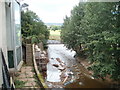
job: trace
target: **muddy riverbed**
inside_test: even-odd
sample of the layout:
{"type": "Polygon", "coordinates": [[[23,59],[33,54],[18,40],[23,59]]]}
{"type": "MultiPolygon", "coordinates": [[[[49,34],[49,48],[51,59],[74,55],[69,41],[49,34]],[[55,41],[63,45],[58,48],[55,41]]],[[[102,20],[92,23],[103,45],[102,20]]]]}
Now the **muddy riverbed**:
{"type": "Polygon", "coordinates": [[[69,50],[62,44],[49,44],[48,47],[48,56],[50,61],[49,62],[47,65],[47,75],[46,82],[50,89],[51,88],[107,88],[108,86],[108,84],[104,82],[99,81],[95,79],[91,76],[90,75],[85,73],[84,71],[84,67],[78,63],[74,57],[75,53],[75,51],[69,50]],[[59,58],[63,64],[64,68],[62,67],[60,67],[60,62],[57,61],[56,58],[59,58]],[[63,68],[63,70],[61,69],[60,71],[60,68],[63,68]],[[57,65],[59,66],[54,66],[57,65]]]}

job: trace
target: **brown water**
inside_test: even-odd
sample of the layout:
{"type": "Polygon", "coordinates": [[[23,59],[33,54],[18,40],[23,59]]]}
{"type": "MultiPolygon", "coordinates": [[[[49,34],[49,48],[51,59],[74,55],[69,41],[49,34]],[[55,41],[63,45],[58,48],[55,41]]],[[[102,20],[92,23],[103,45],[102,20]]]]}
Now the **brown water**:
{"type": "MultiPolygon", "coordinates": [[[[72,71],[74,74],[70,77],[72,77],[71,81],[69,81],[65,82],[64,86],[66,87],[64,88],[107,88],[108,86],[108,84],[102,81],[99,81],[95,79],[88,74],[86,72],[85,68],[81,65],[78,63],[77,62],[74,57],[75,53],[74,51],[69,50],[62,44],[51,44],[49,45],[48,46],[48,51],[49,59],[54,58],[60,58],[68,67],[67,69],[72,71]]],[[[47,75],[48,73],[47,77],[48,81],[52,80],[50,81],[53,82],[60,81],[60,80],[59,76],[60,72],[51,66],[51,63],[57,63],[52,60],[48,63],[48,68],[47,73],[48,71],[47,75]]]]}
{"type": "Polygon", "coordinates": [[[77,73],[73,67],[71,69],[75,71],[73,72],[77,75],[75,75],[77,78],[78,79],[73,82],[65,86],[67,88],[107,88],[108,86],[108,84],[101,81],[99,81],[95,79],[91,76],[89,74],[85,74],[85,71],[83,71],[84,69],[84,67],[79,65],[78,66],[79,73],[78,71],[77,73]],[[80,75],[77,74],[80,73],[80,75]]]}

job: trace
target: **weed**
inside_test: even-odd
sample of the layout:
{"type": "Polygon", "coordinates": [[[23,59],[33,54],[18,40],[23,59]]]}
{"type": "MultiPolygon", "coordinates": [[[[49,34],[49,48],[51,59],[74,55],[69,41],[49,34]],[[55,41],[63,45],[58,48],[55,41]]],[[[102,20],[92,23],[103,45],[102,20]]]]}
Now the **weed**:
{"type": "Polygon", "coordinates": [[[32,68],[31,72],[35,72],[34,68],[32,68]]]}
{"type": "Polygon", "coordinates": [[[39,86],[40,83],[35,73],[33,77],[35,79],[36,85],[37,86],[39,86]]]}
{"type": "Polygon", "coordinates": [[[15,85],[16,88],[20,88],[24,87],[24,86],[26,82],[24,81],[16,80],[14,81],[15,85]]]}

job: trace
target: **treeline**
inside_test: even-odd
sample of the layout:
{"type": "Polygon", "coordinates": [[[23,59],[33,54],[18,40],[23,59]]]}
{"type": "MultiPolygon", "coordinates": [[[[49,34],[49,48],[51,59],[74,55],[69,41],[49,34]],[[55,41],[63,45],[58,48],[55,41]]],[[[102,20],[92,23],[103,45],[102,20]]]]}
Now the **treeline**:
{"type": "Polygon", "coordinates": [[[52,25],[47,28],[50,30],[54,30],[52,31],[61,30],[61,26],[56,25],[52,25]]]}
{"type": "Polygon", "coordinates": [[[64,19],[64,23],[62,27],[61,36],[62,42],[70,49],[72,49],[76,51],[77,52],[77,56],[86,56],[88,61],[90,61],[92,65],[87,69],[94,71],[94,77],[99,78],[105,79],[106,76],[110,76],[113,80],[120,80],[120,6],[119,2],[106,2],[108,3],[100,2],[87,2],[85,3],[79,3],[79,5],[75,6],[71,12],[71,16],[69,17],[65,16],[67,17],[64,19]]]}
{"type": "Polygon", "coordinates": [[[27,10],[29,11],[24,11],[26,12],[22,11],[21,14],[21,23],[22,37],[24,43],[35,43],[44,42],[42,43],[46,44],[47,40],[49,37],[49,29],[48,31],[47,27],[33,11],[27,10]]]}

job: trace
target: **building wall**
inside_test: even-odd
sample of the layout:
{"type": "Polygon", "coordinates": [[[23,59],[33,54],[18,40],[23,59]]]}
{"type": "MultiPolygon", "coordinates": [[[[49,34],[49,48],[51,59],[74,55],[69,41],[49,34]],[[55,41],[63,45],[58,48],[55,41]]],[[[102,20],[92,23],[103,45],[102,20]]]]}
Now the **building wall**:
{"type": "MultiPolygon", "coordinates": [[[[23,61],[22,60],[22,45],[21,38],[21,34],[19,33],[20,38],[18,40],[18,25],[22,25],[19,23],[21,23],[20,20],[22,18],[19,17],[20,15],[19,16],[20,12],[20,8],[19,4],[15,1],[16,2],[12,2],[11,7],[12,8],[11,11],[12,12],[11,15],[11,21],[12,25],[11,25],[14,36],[13,34],[14,37],[13,38],[14,43],[13,41],[14,45],[13,44],[14,49],[14,66],[15,64],[14,68],[17,70],[19,70],[19,69],[21,66],[23,61]],[[18,43],[19,41],[19,45],[18,43]]],[[[19,31],[20,29],[21,31],[21,26],[20,27],[19,31]]]]}
{"type": "MultiPolygon", "coordinates": [[[[6,22],[7,36],[7,49],[9,50],[13,50],[13,42],[14,44],[13,40],[13,36],[12,27],[12,23],[13,23],[11,19],[12,13],[11,14],[12,9],[11,11],[12,5],[11,3],[10,8],[7,4],[6,7],[6,21],[8,22],[6,22]]],[[[12,18],[13,18],[13,17],[12,16],[12,18]]]]}
{"type": "MultiPolygon", "coordinates": [[[[5,7],[5,2],[2,0],[3,2],[0,1],[0,49],[1,47],[3,52],[7,65],[8,65],[7,51],[7,43],[6,36],[7,38],[6,33],[6,20],[5,7]]],[[[2,75],[2,61],[0,57],[0,87],[2,83],[2,78],[3,80],[2,75]]]]}
{"type": "MultiPolygon", "coordinates": [[[[15,12],[17,7],[15,6],[16,4],[19,5],[15,0],[13,0],[9,6],[9,4],[7,5],[6,3],[6,9],[5,7],[6,11],[5,10],[6,14],[6,21],[8,22],[6,22],[7,38],[6,36],[7,40],[7,45],[8,55],[9,65],[10,69],[14,71],[16,69],[17,71],[18,63],[19,62],[22,60],[22,50],[17,51],[19,47],[23,47],[21,45],[21,42],[19,46],[16,44],[16,41],[18,41],[16,35],[17,37],[17,31],[18,33],[17,29],[18,30],[16,27],[16,23],[14,22],[16,22],[16,18],[15,18],[16,16],[18,20],[19,19],[17,14],[15,17],[16,12],[15,12]],[[18,62],[18,56],[20,58],[18,62]],[[12,56],[14,57],[11,57],[12,56]]],[[[19,6],[18,7],[19,9],[19,6]]]]}
{"type": "MultiPolygon", "coordinates": [[[[15,30],[16,30],[15,27],[14,21],[15,23],[14,15],[14,11],[15,7],[13,7],[13,3],[12,1],[9,7],[9,3],[7,4],[6,5],[5,0],[1,0],[3,1],[0,0],[0,45],[0,49],[2,49],[6,62],[7,66],[8,64],[8,56],[7,52],[8,53],[7,51],[12,50],[14,51],[13,55],[14,53],[14,57],[15,67],[16,69],[18,64],[15,63],[17,63],[16,59],[17,57],[16,53],[17,54],[15,50],[16,50],[15,39],[16,41],[15,33],[16,35],[15,30]]],[[[0,55],[0,88],[3,82],[2,71],[2,60],[0,55]]],[[[16,0],[11,0],[14,1],[16,0]]]]}
{"type": "Polygon", "coordinates": [[[8,59],[7,56],[7,41],[6,28],[6,18],[5,7],[5,3],[4,2],[0,2],[0,37],[1,35],[0,44],[0,48],[2,48],[2,50],[3,50],[6,62],[7,63],[8,63],[7,60],[8,59]]]}
{"type": "MultiPolygon", "coordinates": [[[[2,6],[3,6],[1,2],[0,3],[0,14],[1,12],[0,17],[0,28],[1,26],[0,31],[0,48],[2,48],[2,16],[3,12],[2,14],[3,10],[2,6]]],[[[2,85],[2,69],[0,69],[0,88],[2,85]]],[[[2,64],[1,55],[0,56],[0,68],[2,68],[2,64]]]]}

